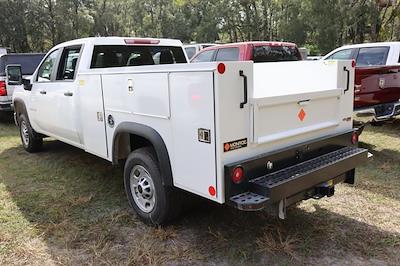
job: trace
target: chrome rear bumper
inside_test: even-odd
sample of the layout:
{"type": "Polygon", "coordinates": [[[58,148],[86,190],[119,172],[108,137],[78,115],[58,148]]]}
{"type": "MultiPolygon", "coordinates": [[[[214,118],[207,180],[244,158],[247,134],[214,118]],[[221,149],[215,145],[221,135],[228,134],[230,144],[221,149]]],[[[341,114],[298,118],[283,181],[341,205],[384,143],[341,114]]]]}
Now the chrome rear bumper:
{"type": "Polygon", "coordinates": [[[363,122],[382,121],[388,120],[398,115],[400,115],[400,101],[396,102],[383,104],[373,106],[371,107],[363,108],[354,110],[354,120],[363,122]]]}

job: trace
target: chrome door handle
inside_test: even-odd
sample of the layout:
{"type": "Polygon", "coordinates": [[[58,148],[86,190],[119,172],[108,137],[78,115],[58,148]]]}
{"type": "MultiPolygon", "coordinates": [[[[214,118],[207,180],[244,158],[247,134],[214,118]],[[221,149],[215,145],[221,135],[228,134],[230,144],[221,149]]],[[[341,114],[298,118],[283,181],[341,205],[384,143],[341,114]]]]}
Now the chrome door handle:
{"type": "Polygon", "coordinates": [[[39,93],[44,95],[48,93],[45,91],[39,91],[41,92],[39,93]]]}
{"type": "Polygon", "coordinates": [[[65,91],[64,96],[68,96],[69,97],[73,96],[73,93],[71,92],[66,92],[65,91]]]}

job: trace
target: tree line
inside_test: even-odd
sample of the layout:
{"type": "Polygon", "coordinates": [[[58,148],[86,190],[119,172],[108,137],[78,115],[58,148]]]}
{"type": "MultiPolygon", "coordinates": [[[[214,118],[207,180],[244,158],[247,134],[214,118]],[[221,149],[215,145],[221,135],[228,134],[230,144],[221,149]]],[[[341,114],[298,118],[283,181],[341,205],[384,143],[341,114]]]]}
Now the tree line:
{"type": "Polygon", "coordinates": [[[370,41],[379,41],[400,40],[400,1],[392,0],[8,0],[0,0],[0,46],[7,47],[14,52],[42,52],[63,41],[90,36],[116,36],[159,37],[179,39],[185,42],[233,42],[251,40],[267,40],[290,41],[309,48],[313,54],[324,54],[339,46],[350,43],[360,43],[370,41]]]}

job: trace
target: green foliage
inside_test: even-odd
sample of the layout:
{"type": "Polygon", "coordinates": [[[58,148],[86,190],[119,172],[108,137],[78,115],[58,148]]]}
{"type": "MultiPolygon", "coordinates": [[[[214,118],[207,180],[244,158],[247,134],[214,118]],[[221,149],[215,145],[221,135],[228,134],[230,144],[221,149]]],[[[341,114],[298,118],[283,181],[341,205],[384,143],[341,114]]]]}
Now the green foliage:
{"type": "Polygon", "coordinates": [[[91,36],[127,36],[176,38],[186,42],[194,41],[201,42],[233,42],[251,40],[274,40],[295,42],[300,46],[312,47],[313,53],[325,53],[343,44],[370,41],[400,40],[400,0],[393,6],[384,4],[391,2],[382,0],[379,7],[376,0],[175,0],[9,0],[0,0],[0,9],[3,13],[0,17],[0,46],[8,47],[17,52],[45,51],[54,45],[67,40],[91,36]]]}

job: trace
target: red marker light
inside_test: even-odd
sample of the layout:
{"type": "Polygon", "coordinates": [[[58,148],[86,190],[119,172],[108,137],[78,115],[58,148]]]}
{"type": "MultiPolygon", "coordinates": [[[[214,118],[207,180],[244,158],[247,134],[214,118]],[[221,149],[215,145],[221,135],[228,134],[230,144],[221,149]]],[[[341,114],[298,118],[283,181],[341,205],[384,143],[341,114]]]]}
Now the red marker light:
{"type": "Polygon", "coordinates": [[[352,139],[351,140],[354,145],[358,143],[359,137],[357,133],[358,132],[353,132],[352,137],[352,139]]]}
{"type": "Polygon", "coordinates": [[[353,58],[352,63],[352,67],[355,68],[356,66],[356,62],[353,58]]]}
{"type": "Polygon", "coordinates": [[[211,196],[215,196],[216,194],[216,190],[213,186],[209,186],[209,190],[208,188],[209,193],[211,196]]]}
{"type": "Polygon", "coordinates": [[[217,69],[220,74],[224,74],[226,70],[226,67],[224,63],[219,63],[217,69]]]}
{"type": "Polygon", "coordinates": [[[240,166],[239,166],[235,168],[234,169],[232,172],[231,178],[234,183],[237,184],[241,183],[243,181],[244,175],[244,171],[242,167],[240,166]]]}

